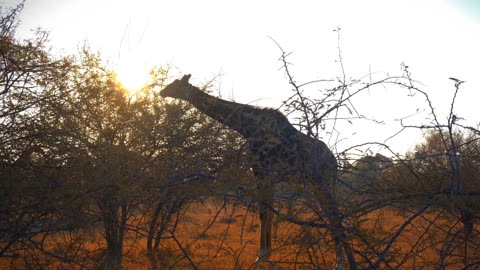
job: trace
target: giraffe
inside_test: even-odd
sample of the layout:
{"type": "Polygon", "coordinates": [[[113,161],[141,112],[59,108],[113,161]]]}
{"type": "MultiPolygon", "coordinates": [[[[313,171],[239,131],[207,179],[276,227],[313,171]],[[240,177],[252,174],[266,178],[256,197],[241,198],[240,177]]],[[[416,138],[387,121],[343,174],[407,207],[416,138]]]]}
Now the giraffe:
{"type": "Polygon", "coordinates": [[[337,160],[325,143],[306,135],[294,128],[285,116],[277,110],[257,107],[225,100],[210,95],[189,83],[190,73],[173,82],[160,91],[160,96],[180,99],[186,101],[205,114],[215,120],[236,131],[245,138],[249,152],[249,163],[256,179],[258,195],[261,199],[259,204],[260,232],[260,251],[256,264],[260,265],[264,261],[268,261],[271,252],[272,232],[274,189],[274,184],[283,181],[294,179],[299,183],[314,185],[319,199],[328,221],[328,227],[332,233],[337,244],[337,262],[346,253],[351,270],[355,265],[351,249],[345,239],[345,230],[342,224],[342,218],[332,194],[333,183],[336,179],[337,169],[337,160]]]}

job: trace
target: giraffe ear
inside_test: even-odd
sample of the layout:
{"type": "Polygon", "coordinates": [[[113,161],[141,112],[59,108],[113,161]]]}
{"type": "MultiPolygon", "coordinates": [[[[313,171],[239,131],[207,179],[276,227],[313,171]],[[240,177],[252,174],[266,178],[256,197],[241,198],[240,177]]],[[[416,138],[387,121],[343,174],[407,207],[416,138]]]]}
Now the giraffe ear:
{"type": "Polygon", "coordinates": [[[187,82],[187,84],[191,76],[191,74],[186,74],[188,75],[184,75],[181,80],[183,82],[187,82]]]}

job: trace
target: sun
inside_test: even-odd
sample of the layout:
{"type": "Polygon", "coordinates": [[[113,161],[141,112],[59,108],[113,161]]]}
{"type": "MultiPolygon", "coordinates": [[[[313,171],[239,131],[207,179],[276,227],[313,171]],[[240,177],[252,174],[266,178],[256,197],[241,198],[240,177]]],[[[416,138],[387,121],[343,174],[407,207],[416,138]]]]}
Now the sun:
{"type": "Polygon", "coordinates": [[[147,85],[150,79],[148,67],[144,64],[134,60],[130,59],[125,60],[121,61],[115,66],[115,71],[117,75],[117,79],[129,92],[133,93],[137,91],[147,85]]]}

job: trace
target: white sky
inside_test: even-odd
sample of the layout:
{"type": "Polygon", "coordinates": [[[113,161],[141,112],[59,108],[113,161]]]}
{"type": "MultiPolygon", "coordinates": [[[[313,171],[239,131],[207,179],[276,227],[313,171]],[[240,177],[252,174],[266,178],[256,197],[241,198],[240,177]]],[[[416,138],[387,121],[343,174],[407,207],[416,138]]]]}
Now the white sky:
{"type": "MultiPolygon", "coordinates": [[[[267,36],[273,37],[288,52],[294,52],[289,58],[298,83],[318,79],[331,79],[341,75],[337,62],[337,33],[331,30],[341,26],[341,47],[347,78],[358,78],[372,72],[399,73],[402,61],[409,65],[413,76],[425,85],[423,89],[429,93],[438,109],[448,109],[453,91],[453,82],[447,79],[452,76],[468,82],[462,85],[457,107],[458,115],[469,120],[469,124],[474,125],[479,122],[477,103],[480,91],[480,0],[399,0],[283,1],[169,0],[27,0],[17,36],[28,36],[28,30],[38,27],[49,30],[52,46],[66,53],[75,53],[84,41],[88,41],[92,49],[99,51],[120,74],[127,84],[146,77],[151,66],[173,65],[182,73],[192,73],[194,81],[200,84],[219,74],[224,74],[219,80],[222,96],[244,103],[274,107],[290,95],[290,88],[278,61],[281,52],[267,36]]],[[[395,89],[377,89],[354,101],[360,113],[390,123],[384,126],[372,125],[363,121],[342,127],[340,135],[346,145],[366,141],[383,140],[396,132],[400,125],[392,119],[410,114],[417,104],[395,89]]],[[[411,147],[416,141],[402,137],[390,142],[396,151],[403,152],[411,147]]],[[[3,0],[6,7],[19,1],[3,0]]]]}

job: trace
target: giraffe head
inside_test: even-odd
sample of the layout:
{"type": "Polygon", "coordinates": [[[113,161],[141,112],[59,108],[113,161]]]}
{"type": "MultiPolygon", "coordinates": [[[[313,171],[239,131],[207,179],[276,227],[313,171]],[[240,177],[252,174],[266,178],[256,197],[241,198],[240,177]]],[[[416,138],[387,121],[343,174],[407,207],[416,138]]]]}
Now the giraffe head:
{"type": "Polygon", "coordinates": [[[189,73],[188,75],[184,75],[179,81],[178,79],[168,85],[162,90],[160,91],[160,95],[163,97],[169,97],[183,99],[187,99],[191,91],[190,91],[193,86],[188,82],[191,76],[189,73]]]}

